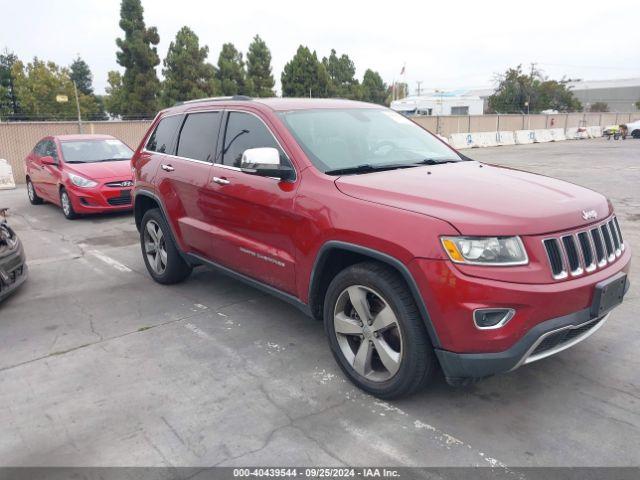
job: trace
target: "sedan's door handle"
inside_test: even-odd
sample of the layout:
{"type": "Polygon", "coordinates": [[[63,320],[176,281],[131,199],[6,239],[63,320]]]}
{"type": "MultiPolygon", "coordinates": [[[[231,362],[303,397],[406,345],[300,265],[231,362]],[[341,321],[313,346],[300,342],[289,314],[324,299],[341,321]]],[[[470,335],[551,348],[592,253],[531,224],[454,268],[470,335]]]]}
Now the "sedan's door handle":
{"type": "Polygon", "coordinates": [[[167,164],[162,164],[161,167],[164,171],[171,172],[175,170],[175,168],[171,166],[173,165],[167,164]]]}
{"type": "Polygon", "coordinates": [[[231,183],[228,179],[214,176],[213,178],[213,182],[222,185],[227,185],[231,183]]]}

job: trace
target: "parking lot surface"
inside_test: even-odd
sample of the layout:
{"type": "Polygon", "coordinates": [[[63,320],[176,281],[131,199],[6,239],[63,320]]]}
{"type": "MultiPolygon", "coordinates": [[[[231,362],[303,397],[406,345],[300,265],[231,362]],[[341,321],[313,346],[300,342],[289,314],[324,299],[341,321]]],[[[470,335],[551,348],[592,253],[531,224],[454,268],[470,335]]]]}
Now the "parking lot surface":
{"type": "MultiPolygon", "coordinates": [[[[50,205],[30,206],[24,188],[0,192],[0,206],[11,207],[10,222],[24,241],[31,276],[19,292],[0,306],[0,466],[61,466],[366,465],[409,466],[628,466],[640,464],[640,323],[638,319],[640,274],[632,265],[631,288],[623,305],[614,311],[606,325],[586,341],[559,355],[464,388],[450,388],[439,375],[431,388],[402,401],[384,402],[362,393],[345,380],[331,356],[321,325],[285,303],[205,268],[197,269],[186,283],[169,287],[155,284],[146,273],[132,216],[122,215],[65,220],[60,210],[50,205]]],[[[626,242],[640,255],[640,142],[596,140],[465,150],[471,158],[558,177],[603,192],[614,203],[626,242]]]]}

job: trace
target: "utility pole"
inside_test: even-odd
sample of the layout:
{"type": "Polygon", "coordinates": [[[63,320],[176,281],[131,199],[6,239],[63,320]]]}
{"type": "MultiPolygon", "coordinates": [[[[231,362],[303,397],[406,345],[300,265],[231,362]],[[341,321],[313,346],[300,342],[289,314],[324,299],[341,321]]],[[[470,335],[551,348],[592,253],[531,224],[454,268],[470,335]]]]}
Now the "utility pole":
{"type": "Polygon", "coordinates": [[[421,84],[424,82],[422,81],[417,81],[417,96],[420,96],[421,94],[421,84]]]}
{"type": "Polygon", "coordinates": [[[77,88],[75,81],[73,83],[75,96],[77,111],[78,121],[78,125],[79,133],[82,134],[83,132],[81,114],[79,100],[77,88]]]}

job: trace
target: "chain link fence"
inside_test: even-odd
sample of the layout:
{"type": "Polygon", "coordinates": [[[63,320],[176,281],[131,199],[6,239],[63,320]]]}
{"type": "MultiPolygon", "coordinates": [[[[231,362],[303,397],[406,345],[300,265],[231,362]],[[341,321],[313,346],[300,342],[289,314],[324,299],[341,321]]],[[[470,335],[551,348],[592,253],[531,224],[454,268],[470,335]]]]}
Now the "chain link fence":
{"type": "MultiPolygon", "coordinates": [[[[411,118],[432,132],[448,137],[453,133],[464,133],[566,128],[585,126],[603,126],[627,123],[640,119],[640,112],[633,113],[577,113],[542,115],[537,114],[527,115],[512,114],[504,115],[448,116],[417,116],[411,118]]],[[[48,135],[77,134],[79,129],[77,122],[0,122],[0,158],[6,158],[12,167],[16,183],[25,183],[24,159],[39,140],[48,135]]],[[[83,133],[108,134],[120,139],[133,149],[137,147],[150,124],[150,120],[138,121],[100,121],[83,123],[83,133]]]]}

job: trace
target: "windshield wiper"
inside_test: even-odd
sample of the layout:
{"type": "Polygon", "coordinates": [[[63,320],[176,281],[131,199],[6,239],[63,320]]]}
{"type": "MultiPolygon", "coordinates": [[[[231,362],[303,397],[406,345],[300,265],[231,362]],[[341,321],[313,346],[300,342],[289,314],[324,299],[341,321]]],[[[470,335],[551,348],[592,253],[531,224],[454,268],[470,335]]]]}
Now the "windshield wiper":
{"type": "Polygon", "coordinates": [[[436,165],[448,163],[457,163],[462,160],[444,159],[437,159],[427,158],[414,163],[416,164],[414,165],[436,165]]]}
{"type": "Polygon", "coordinates": [[[119,161],[130,160],[130,158],[124,158],[121,157],[117,158],[109,158],[97,160],[96,162],[100,162],[115,161],[119,161]]]}
{"type": "Polygon", "coordinates": [[[326,174],[333,175],[354,174],[367,173],[381,171],[398,169],[405,168],[410,168],[418,166],[418,164],[380,164],[376,165],[368,164],[363,164],[353,167],[349,167],[338,169],[330,170],[323,172],[326,174]]]}

